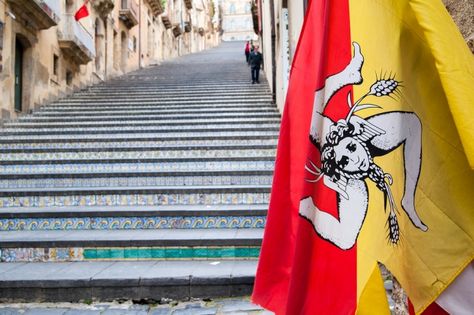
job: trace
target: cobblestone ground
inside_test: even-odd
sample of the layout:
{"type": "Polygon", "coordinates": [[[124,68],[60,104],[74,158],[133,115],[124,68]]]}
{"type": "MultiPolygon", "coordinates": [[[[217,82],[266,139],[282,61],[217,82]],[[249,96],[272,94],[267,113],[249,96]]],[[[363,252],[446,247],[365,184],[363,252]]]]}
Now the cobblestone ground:
{"type": "Polygon", "coordinates": [[[228,315],[232,314],[239,315],[269,315],[274,314],[250,302],[249,297],[244,297],[240,298],[233,298],[206,300],[194,300],[185,302],[169,301],[162,301],[163,304],[158,303],[154,304],[141,304],[130,301],[106,303],[89,303],[85,304],[67,303],[22,303],[0,304],[0,315],[17,315],[19,314],[32,315],[123,315],[200,315],[223,314],[228,315]]]}

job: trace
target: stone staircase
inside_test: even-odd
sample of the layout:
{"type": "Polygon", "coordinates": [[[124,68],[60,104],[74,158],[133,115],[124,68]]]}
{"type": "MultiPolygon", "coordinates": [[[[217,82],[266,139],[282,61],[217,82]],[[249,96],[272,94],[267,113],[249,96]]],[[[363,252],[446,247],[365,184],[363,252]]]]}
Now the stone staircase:
{"type": "Polygon", "coordinates": [[[250,294],[262,237],[270,190],[280,118],[266,84],[251,85],[240,44],[225,43],[218,48],[177,59],[159,66],[147,68],[79,92],[70,97],[45,106],[31,115],[4,124],[0,136],[0,301],[66,301],[126,299],[150,299],[225,296],[250,294]]]}

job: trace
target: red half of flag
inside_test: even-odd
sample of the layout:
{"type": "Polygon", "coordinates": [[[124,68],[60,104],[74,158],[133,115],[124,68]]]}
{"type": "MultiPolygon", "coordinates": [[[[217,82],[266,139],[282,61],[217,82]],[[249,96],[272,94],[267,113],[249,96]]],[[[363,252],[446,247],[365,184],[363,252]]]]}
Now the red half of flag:
{"type": "Polygon", "coordinates": [[[86,2],[78,9],[74,16],[75,20],[78,21],[83,18],[88,16],[89,14],[87,7],[87,2],[86,2]]]}

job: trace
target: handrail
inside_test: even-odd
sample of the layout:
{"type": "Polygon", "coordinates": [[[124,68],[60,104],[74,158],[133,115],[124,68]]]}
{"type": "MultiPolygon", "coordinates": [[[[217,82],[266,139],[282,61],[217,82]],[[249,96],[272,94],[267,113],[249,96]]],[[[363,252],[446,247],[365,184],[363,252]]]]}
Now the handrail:
{"type": "Polygon", "coordinates": [[[56,0],[40,0],[40,3],[43,3],[48,6],[51,10],[56,16],[58,18],[60,18],[61,14],[61,10],[60,1],[56,0]]]}

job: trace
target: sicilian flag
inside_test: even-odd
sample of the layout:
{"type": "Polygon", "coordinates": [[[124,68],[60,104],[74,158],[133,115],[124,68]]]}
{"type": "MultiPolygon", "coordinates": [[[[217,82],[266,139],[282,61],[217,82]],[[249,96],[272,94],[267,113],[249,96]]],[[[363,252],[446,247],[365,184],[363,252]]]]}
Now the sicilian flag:
{"type": "Polygon", "coordinates": [[[75,20],[78,21],[83,18],[88,16],[89,14],[89,12],[87,8],[87,5],[89,1],[90,0],[86,0],[82,6],[77,10],[74,16],[75,20]]]}
{"type": "Polygon", "coordinates": [[[270,205],[252,300],[277,314],[390,314],[379,265],[383,264],[401,284],[416,314],[440,310],[456,314],[469,314],[473,309],[474,205],[474,58],[440,0],[311,0],[293,63],[280,134],[270,205]]]}

